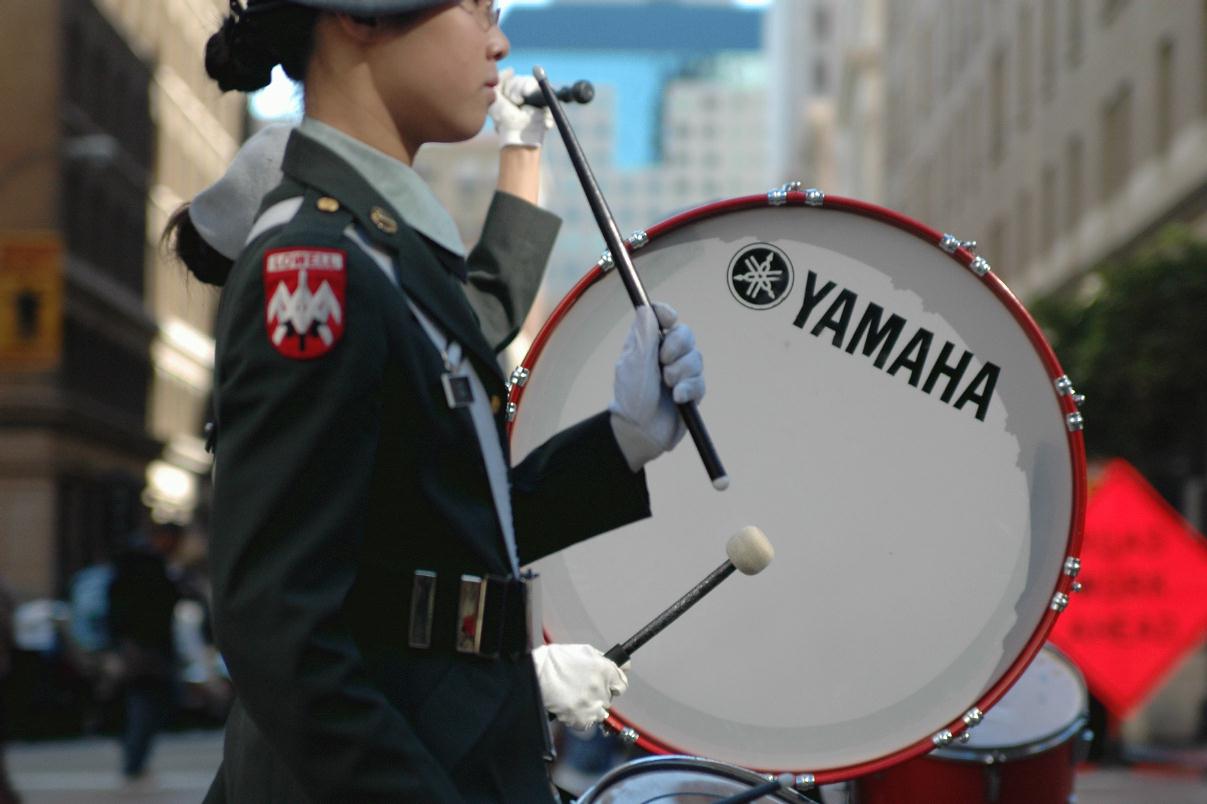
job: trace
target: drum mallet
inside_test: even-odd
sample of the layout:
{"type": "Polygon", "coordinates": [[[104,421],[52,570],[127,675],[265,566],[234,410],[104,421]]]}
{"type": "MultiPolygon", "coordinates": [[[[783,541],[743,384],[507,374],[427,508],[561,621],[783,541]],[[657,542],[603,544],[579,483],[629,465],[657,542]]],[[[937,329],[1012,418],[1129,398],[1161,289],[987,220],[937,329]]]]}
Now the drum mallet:
{"type": "MultiPolygon", "coordinates": [[[[580,80],[569,86],[558,89],[555,94],[562,103],[573,102],[583,104],[589,103],[594,99],[595,91],[593,84],[585,80],[580,80]]],[[[541,108],[548,106],[542,91],[536,91],[523,96],[523,105],[541,108]]]]}
{"type": "Polygon", "coordinates": [[[726,544],[727,560],[691,590],[623,643],[618,643],[606,652],[605,656],[619,666],[628,661],[633,653],[677,619],[736,570],[746,575],[755,575],[767,567],[774,557],[774,549],[763,532],[757,527],[747,526],[731,537],[726,544]]]}
{"type": "MultiPolygon", "coordinates": [[[[782,773],[762,784],[741,793],[714,801],[713,804],[747,804],[755,801],[764,796],[786,789],[797,790],[794,785],[795,777],[789,773],[782,773]]],[[[805,801],[812,802],[812,799],[804,798],[805,801]]]]}
{"type": "MultiPolygon", "coordinates": [[[[533,72],[555,121],[599,227],[634,307],[651,306],[651,302],[630,258],[612,214],[565,114],[543,68],[536,66],[533,72]]],[[[714,487],[718,490],[725,490],[729,484],[729,479],[697,408],[694,403],[684,403],[677,406],[684,423],[694,442],[714,487]]]]}

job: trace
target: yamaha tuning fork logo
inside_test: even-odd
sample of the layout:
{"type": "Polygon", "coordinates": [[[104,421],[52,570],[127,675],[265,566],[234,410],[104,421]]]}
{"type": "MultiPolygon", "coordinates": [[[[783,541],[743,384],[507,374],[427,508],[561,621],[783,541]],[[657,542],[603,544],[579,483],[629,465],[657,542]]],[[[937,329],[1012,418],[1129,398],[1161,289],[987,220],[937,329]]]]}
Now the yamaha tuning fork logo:
{"type": "Polygon", "coordinates": [[[736,254],[729,264],[727,275],[729,288],[735,299],[746,307],[757,310],[766,310],[777,306],[790,294],[794,283],[794,268],[785,253],[778,248],[766,243],[755,243],[745,247],[736,254]]]}

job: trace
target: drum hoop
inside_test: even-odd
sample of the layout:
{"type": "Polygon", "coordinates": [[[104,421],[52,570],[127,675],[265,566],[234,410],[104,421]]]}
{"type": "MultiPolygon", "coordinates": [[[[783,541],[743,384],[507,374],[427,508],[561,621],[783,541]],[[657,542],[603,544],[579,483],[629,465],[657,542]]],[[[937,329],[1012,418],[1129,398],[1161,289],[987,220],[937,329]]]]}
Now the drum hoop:
{"type": "MultiPolygon", "coordinates": [[[[698,770],[702,767],[732,778],[734,769],[746,771],[759,777],[760,781],[774,781],[776,776],[707,758],[683,754],[666,755],[643,757],[629,761],[609,771],[599,778],[583,795],[594,792],[606,784],[611,784],[651,768],[670,770],[698,770]]],[[[777,791],[768,795],[784,798],[777,791]]],[[[794,793],[801,795],[793,786],[794,793]]]]}
{"type": "Polygon", "coordinates": [[[1089,694],[1084,676],[1074,662],[1054,644],[1046,643],[1039,652],[1048,654],[1063,666],[1072,671],[1082,705],[1080,712],[1067,725],[1027,743],[1020,743],[999,747],[979,747],[956,745],[935,749],[931,755],[942,759],[981,764],[996,764],[1014,761],[1043,753],[1072,739],[1085,728],[1089,718],[1088,708],[1089,694]]]}
{"type": "MultiPolygon", "coordinates": [[[[891,225],[932,245],[980,280],[1019,323],[1049,374],[1065,425],[1071,460],[1073,496],[1066,555],[1066,568],[1070,559],[1080,560],[1086,505],[1086,460],[1083,431],[1067,426],[1071,416],[1080,414],[1071,394],[1058,391],[1056,382],[1067,375],[1037,323],[1005,283],[985,263],[983,272],[972,269],[976,256],[962,244],[951,253],[941,247],[946,235],[904,214],[861,200],[826,194],[821,204],[807,203],[805,191],[788,192],[786,203],[776,203],[766,194],[744,196],[712,203],[679,213],[650,227],[638,243],[626,242],[626,251],[633,252],[682,227],[729,212],[763,208],[799,207],[847,212],[891,225]]],[[[985,713],[1004,696],[1045,644],[1045,640],[1074,591],[1076,571],[1062,570],[1048,600],[1052,601],[1028,643],[1003,676],[981,698],[939,732],[877,759],[832,769],[757,769],[758,772],[812,774],[818,783],[832,783],[880,771],[949,744],[979,718],[969,717],[976,712],[985,713]]],[[[520,365],[531,372],[558,326],[586,290],[607,275],[602,260],[591,267],[565,295],[543,325],[520,365]]],[[[607,721],[612,729],[636,733],[636,745],[655,754],[690,756],[691,752],[647,736],[622,717],[612,714],[607,721]]],[[[519,410],[524,392],[523,385],[514,384],[508,400],[519,410]]],[[[509,437],[514,427],[514,418],[508,425],[509,437]]]]}

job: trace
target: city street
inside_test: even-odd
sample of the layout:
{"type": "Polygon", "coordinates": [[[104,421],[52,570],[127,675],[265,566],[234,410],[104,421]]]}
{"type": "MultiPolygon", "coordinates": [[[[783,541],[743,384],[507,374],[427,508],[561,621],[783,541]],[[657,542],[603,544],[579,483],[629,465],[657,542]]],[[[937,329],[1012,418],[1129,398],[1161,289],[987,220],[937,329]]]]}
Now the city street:
{"type": "MultiPolygon", "coordinates": [[[[27,804],[99,804],[116,801],[137,801],[146,804],[195,804],[202,799],[220,757],[221,737],[216,731],[168,735],[158,741],[152,761],[153,776],[136,787],[127,787],[118,772],[119,748],[114,740],[94,739],[55,743],[10,745],[7,752],[8,764],[15,785],[27,804]]],[[[1093,769],[1080,773],[1076,789],[1079,804],[1207,804],[1207,777],[1117,769],[1093,769]]]]}

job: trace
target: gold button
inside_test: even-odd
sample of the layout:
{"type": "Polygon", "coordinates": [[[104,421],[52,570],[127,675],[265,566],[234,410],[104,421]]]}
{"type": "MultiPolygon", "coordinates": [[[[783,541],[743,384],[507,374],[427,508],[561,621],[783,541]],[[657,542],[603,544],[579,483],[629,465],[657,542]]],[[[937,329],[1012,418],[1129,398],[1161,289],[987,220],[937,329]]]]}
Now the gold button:
{"type": "Polygon", "coordinates": [[[339,211],[340,207],[340,203],[336,199],[329,196],[323,196],[317,200],[316,205],[319,210],[326,213],[333,213],[339,211]]]}
{"type": "Polygon", "coordinates": [[[373,223],[382,231],[388,234],[395,234],[398,230],[398,224],[396,220],[380,207],[374,207],[371,211],[370,217],[373,223]]]}
{"type": "Polygon", "coordinates": [[[497,395],[492,395],[490,400],[491,404],[492,414],[498,414],[501,408],[502,404],[501,398],[497,395]]]}

